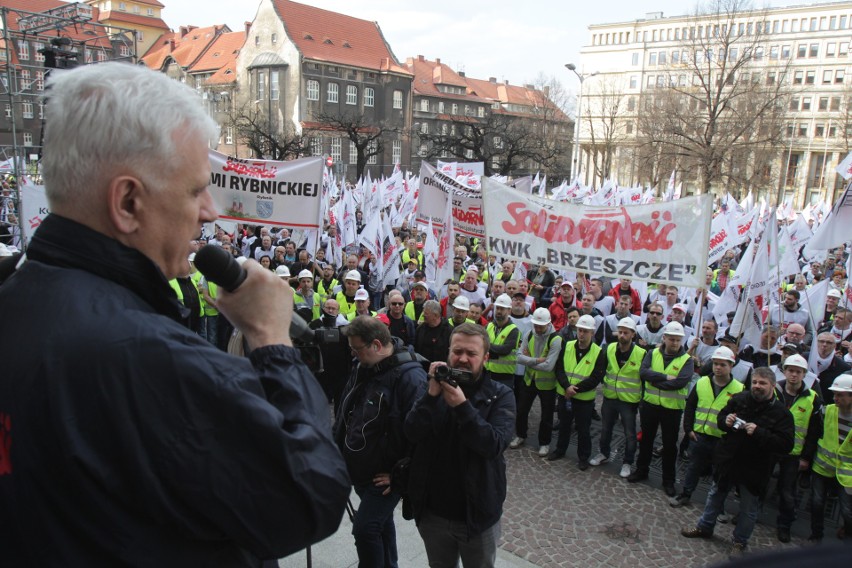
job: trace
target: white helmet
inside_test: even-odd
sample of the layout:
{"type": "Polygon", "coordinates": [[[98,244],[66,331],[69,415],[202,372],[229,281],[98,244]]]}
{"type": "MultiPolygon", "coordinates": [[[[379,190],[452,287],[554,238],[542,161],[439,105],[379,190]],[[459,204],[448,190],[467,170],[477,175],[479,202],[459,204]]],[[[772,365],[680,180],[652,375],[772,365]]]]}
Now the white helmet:
{"type": "Polygon", "coordinates": [[[685,335],[683,326],[678,322],[669,322],[665,327],[662,334],[673,336],[684,337],[685,335]]]}
{"type": "Polygon", "coordinates": [[[734,354],[732,350],[727,347],[721,346],[716,349],[711,358],[713,360],[720,360],[727,361],[731,363],[736,363],[736,359],[734,354]]]}
{"type": "Polygon", "coordinates": [[[512,306],[511,299],[509,295],[504,293],[499,296],[494,303],[494,307],[511,308],[512,306]]]}
{"type": "Polygon", "coordinates": [[[306,278],[312,279],[313,277],[312,272],[306,269],[304,269],[299,272],[298,277],[299,280],[306,278]]]}
{"type": "Polygon", "coordinates": [[[370,299],[369,294],[367,290],[363,288],[359,288],[356,292],[354,298],[354,300],[359,301],[366,301],[370,299]]]}
{"type": "Polygon", "coordinates": [[[580,317],[577,322],[576,327],[579,329],[585,329],[594,331],[596,328],[596,323],[593,317],[587,314],[580,317]]]}
{"type": "Polygon", "coordinates": [[[453,301],[452,307],[465,311],[469,311],[470,307],[470,303],[468,298],[464,296],[459,296],[453,301]]]}
{"type": "Polygon", "coordinates": [[[621,328],[621,327],[629,329],[636,333],[637,329],[636,324],[632,317],[626,317],[618,321],[617,327],[621,328]]]}
{"type": "Polygon", "coordinates": [[[828,389],[835,392],[847,392],[852,393],[852,374],[844,374],[837,377],[833,383],[828,389]]]}
{"type": "Polygon", "coordinates": [[[784,369],[789,366],[799,367],[807,371],[808,369],[808,362],[801,355],[795,354],[786,358],[783,364],[784,369]]]}
{"type": "Polygon", "coordinates": [[[276,275],[280,277],[281,278],[290,278],[290,273],[289,269],[286,265],[282,265],[278,267],[277,267],[275,271],[276,275]]]}
{"type": "Polygon", "coordinates": [[[356,281],[360,283],[361,281],[361,275],[359,271],[357,270],[351,270],[345,274],[344,279],[345,280],[351,280],[356,281]]]}
{"type": "Polygon", "coordinates": [[[547,325],[551,323],[551,315],[548,309],[542,307],[535,310],[531,319],[532,324],[537,325],[547,325]]]}

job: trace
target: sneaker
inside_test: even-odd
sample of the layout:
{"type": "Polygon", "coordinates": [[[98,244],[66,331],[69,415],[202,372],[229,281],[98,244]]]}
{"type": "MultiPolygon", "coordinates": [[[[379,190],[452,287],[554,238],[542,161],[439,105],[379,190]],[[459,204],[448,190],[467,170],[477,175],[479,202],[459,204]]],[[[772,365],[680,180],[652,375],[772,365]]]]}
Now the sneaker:
{"type": "Polygon", "coordinates": [[[779,527],[777,529],[777,538],[780,542],[785,543],[789,543],[791,540],[791,533],[789,528],[779,527]]]}
{"type": "Polygon", "coordinates": [[[598,453],[597,455],[590,459],[588,463],[593,466],[598,466],[609,461],[609,458],[605,456],[601,453],[598,453]]]}
{"type": "Polygon", "coordinates": [[[629,464],[624,464],[622,467],[619,475],[623,478],[627,478],[631,475],[632,471],[632,466],[629,464]]]}
{"type": "Polygon", "coordinates": [[[744,543],[740,543],[734,542],[731,547],[729,557],[734,558],[738,557],[743,556],[746,550],[747,545],[744,543]]]}
{"type": "Polygon", "coordinates": [[[517,449],[521,447],[524,443],[525,439],[526,438],[516,437],[510,442],[509,447],[512,449],[517,449]]]}
{"type": "Polygon", "coordinates": [[[697,527],[691,528],[685,528],[681,530],[681,535],[687,538],[700,538],[709,539],[713,537],[713,532],[704,530],[697,527]]]}
{"type": "Polygon", "coordinates": [[[633,483],[649,479],[648,478],[648,471],[641,471],[637,470],[632,473],[627,478],[628,482],[633,483]]]}
{"type": "Polygon", "coordinates": [[[730,515],[726,513],[723,513],[717,516],[717,522],[720,523],[725,524],[729,523],[731,519],[731,515],[730,515]]]}
{"type": "Polygon", "coordinates": [[[584,471],[588,470],[590,462],[584,460],[580,460],[582,461],[579,461],[577,466],[579,470],[584,471]]]}
{"type": "Polygon", "coordinates": [[[549,453],[549,446],[545,445],[541,445],[539,449],[538,455],[541,457],[547,457],[549,453]]]}
{"type": "Polygon", "coordinates": [[[546,459],[549,461],[555,461],[564,458],[566,452],[554,451],[547,455],[546,459]]]}
{"type": "Polygon", "coordinates": [[[690,495],[682,494],[677,496],[670,499],[669,503],[671,507],[676,508],[682,507],[688,505],[690,502],[690,495]]]}

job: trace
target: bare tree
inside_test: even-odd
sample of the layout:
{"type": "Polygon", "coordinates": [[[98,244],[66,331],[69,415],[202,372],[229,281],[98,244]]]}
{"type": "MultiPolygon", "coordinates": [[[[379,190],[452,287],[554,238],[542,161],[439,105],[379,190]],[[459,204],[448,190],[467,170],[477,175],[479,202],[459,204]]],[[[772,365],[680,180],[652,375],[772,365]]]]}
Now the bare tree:
{"type": "Polygon", "coordinates": [[[294,159],[307,155],[309,151],[306,138],[296,132],[290,123],[280,124],[278,120],[253,103],[249,102],[243,102],[231,110],[228,114],[228,121],[234,129],[238,140],[248,148],[256,158],[268,159],[281,161],[294,159]]]}
{"type": "Polygon", "coordinates": [[[605,77],[595,83],[595,88],[583,98],[584,108],[582,115],[588,117],[590,144],[589,149],[592,154],[592,161],[596,177],[601,180],[611,177],[616,148],[621,147],[626,137],[626,124],[624,117],[627,105],[627,99],[624,95],[625,87],[623,80],[612,77],[605,77]]]}
{"type": "Polygon", "coordinates": [[[384,151],[384,139],[390,134],[396,132],[396,129],[385,126],[382,122],[377,123],[366,119],[363,115],[354,112],[336,113],[321,112],[317,116],[317,121],[322,124],[325,130],[342,133],[354,146],[356,150],[356,179],[360,179],[363,175],[370,158],[381,156],[384,151]]]}
{"type": "Polygon", "coordinates": [[[712,0],[703,11],[699,11],[684,28],[680,50],[675,50],[666,62],[657,62],[660,70],[653,89],[644,94],[638,126],[638,144],[646,147],[643,154],[672,162],[679,171],[694,173],[698,178],[700,190],[706,194],[717,184],[733,189],[757,183],[771,183],[770,163],[776,156],[782,140],[784,112],[789,94],[786,78],[789,60],[769,57],[764,51],[767,26],[765,12],[752,10],[747,0],[712,0]]]}

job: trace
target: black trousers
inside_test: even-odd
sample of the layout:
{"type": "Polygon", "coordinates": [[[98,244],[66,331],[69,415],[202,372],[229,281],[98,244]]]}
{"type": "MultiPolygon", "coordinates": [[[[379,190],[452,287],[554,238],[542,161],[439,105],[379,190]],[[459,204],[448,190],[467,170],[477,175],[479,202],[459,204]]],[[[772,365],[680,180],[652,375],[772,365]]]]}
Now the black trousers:
{"type": "Polygon", "coordinates": [[[662,432],[663,451],[662,456],[662,482],[664,486],[675,485],[675,470],[677,454],[678,438],[682,414],[682,410],[670,409],[643,401],[640,410],[640,423],[642,434],[637,462],[637,471],[647,473],[651,462],[654,442],[659,428],[662,432]]]}
{"type": "Polygon", "coordinates": [[[533,381],[529,386],[521,383],[518,401],[518,412],[516,422],[516,433],[519,438],[527,438],[529,413],[537,396],[540,400],[541,410],[541,420],[538,433],[539,446],[549,446],[552,438],[553,418],[556,396],[556,390],[541,391],[537,388],[533,381]]]}

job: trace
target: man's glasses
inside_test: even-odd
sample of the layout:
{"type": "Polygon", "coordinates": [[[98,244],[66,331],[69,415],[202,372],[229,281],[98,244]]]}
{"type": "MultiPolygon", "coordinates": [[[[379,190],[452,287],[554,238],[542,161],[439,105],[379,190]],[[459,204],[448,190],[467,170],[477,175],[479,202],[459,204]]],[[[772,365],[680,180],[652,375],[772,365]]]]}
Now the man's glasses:
{"type": "Polygon", "coordinates": [[[404,304],[404,302],[390,302],[390,305],[393,306],[403,306],[404,304]]]}
{"type": "Polygon", "coordinates": [[[649,315],[653,315],[662,316],[662,312],[651,311],[650,310],[649,315]]]}

